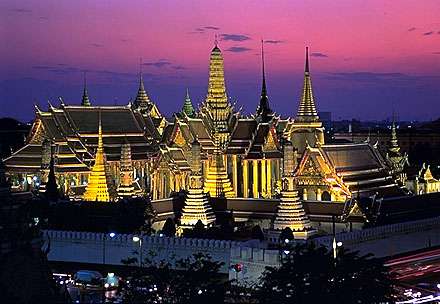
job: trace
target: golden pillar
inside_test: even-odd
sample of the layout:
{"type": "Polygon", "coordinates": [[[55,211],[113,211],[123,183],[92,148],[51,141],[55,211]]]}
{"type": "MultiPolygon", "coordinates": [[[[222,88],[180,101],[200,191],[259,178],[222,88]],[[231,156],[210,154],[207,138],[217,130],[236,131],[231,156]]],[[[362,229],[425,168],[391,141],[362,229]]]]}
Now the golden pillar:
{"type": "Polygon", "coordinates": [[[152,197],[153,200],[157,199],[156,198],[156,184],[155,182],[156,178],[156,174],[150,175],[151,178],[150,183],[150,190],[152,197]]]}
{"type": "Polygon", "coordinates": [[[315,198],[319,201],[323,200],[322,199],[322,194],[321,189],[317,189],[317,198],[315,198]]]}
{"type": "Polygon", "coordinates": [[[267,197],[267,192],[266,167],[266,163],[267,163],[266,159],[262,159],[261,162],[261,190],[262,196],[263,198],[267,197]]]}
{"type": "Polygon", "coordinates": [[[272,197],[272,171],[271,164],[272,160],[270,159],[268,159],[266,164],[267,174],[267,197],[270,198],[272,197]]]}
{"type": "Polygon", "coordinates": [[[244,198],[248,198],[249,196],[249,186],[248,181],[249,183],[248,172],[248,161],[244,159],[243,160],[243,196],[244,198]]]}
{"type": "Polygon", "coordinates": [[[232,155],[232,159],[233,181],[233,190],[234,188],[235,197],[239,196],[238,195],[238,182],[237,165],[237,155],[233,154],[235,155],[232,155]]]}
{"type": "Polygon", "coordinates": [[[304,188],[303,191],[303,200],[307,200],[308,197],[307,192],[307,188],[304,188]]]}
{"type": "Polygon", "coordinates": [[[258,198],[259,197],[258,188],[258,177],[259,179],[258,170],[258,160],[253,160],[253,196],[254,198],[258,198]]]}
{"type": "MultiPolygon", "coordinates": [[[[176,175],[171,172],[170,172],[166,175],[168,175],[169,185],[169,192],[175,191],[176,187],[175,189],[175,184],[176,180],[175,179],[176,175]]],[[[168,197],[168,192],[167,195],[168,197]]]]}

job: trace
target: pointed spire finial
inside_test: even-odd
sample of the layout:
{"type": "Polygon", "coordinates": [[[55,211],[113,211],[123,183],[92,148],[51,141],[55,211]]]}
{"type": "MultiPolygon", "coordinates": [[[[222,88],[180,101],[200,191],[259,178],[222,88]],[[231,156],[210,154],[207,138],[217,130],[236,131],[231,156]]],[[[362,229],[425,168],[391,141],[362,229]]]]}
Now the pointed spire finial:
{"type": "Polygon", "coordinates": [[[261,43],[261,47],[262,65],[262,95],[267,95],[266,83],[265,74],[265,66],[264,49],[264,41],[262,38],[261,43]]]}
{"type": "Polygon", "coordinates": [[[143,79],[143,75],[142,69],[143,65],[142,63],[142,59],[140,56],[139,61],[139,86],[138,91],[134,104],[136,108],[146,109],[149,105],[151,101],[145,89],[143,79]]]}
{"type": "Polygon", "coordinates": [[[86,77],[86,71],[84,71],[84,76],[83,74],[84,80],[84,84],[82,100],[81,105],[84,106],[89,106],[91,105],[90,100],[88,96],[87,86],[86,77]]]}
{"type": "Polygon", "coordinates": [[[215,34],[215,39],[214,43],[216,48],[218,47],[218,36],[219,35],[215,34]]]}
{"type": "Polygon", "coordinates": [[[265,40],[261,39],[261,49],[262,71],[262,84],[261,95],[259,105],[257,108],[257,117],[260,117],[264,122],[268,121],[272,118],[273,114],[273,113],[269,106],[269,102],[267,94],[266,82],[265,75],[265,70],[264,49],[264,41],[265,40]]]}
{"type": "Polygon", "coordinates": [[[296,121],[301,122],[319,122],[319,117],[317,112],[315,103],[313,93],[310,74],[309,59],[309,49],[310,48],[306,47],[306,54],[304,80],[303,90],[296,118],[296,121]]]}
{"type": "Polygon", "coordinates": [[[305,69],[305,73],[309,73],[310,72],[309,67],[309,49],[310,48],[306,47],[306,56],[305,69]]]}

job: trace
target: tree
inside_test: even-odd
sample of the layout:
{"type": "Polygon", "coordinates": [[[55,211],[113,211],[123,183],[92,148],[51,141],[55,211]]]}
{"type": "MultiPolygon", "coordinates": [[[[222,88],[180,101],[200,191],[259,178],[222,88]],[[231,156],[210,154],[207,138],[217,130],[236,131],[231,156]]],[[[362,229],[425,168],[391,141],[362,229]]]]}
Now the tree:
{"type": "Polygon", "coordinates": [[[164,225],[162,229],[162,232],[165,236],[170,237],[174,237],[176,233],[176,226],[172,218],[167,218],[164,225]]]}
{"type": "Polygon", "coordinates": [[[144,267],[135,269],[131,274],[130,284],[123,287],[123,297],[125,303],[135,303],[192,304],[205,303],[218,304],[222,303],[225,295],[225,284],[218,273],[223,264],[222,262],[213,261],[210,256],[202,253],[197,253],[185,259],[182,259],[175,262],[162,260],[158,261],[152,256],[145,259],[144,267]]]}
{"type": "Polygon", "coordinates": [[[287,227],[283,229],[279,236],[279,241],[281,242],[285,242],[286,239],[290,241],[294,240],[294,236],[292,230],[288,227],[287,227]]]}
{"type": "Polygon", "coordinates": [[[261,241],[264,241],[265,238],[262,230],[260,226],[258,225],[257,225],[252,228],[251,235],[252,239],[257,239],[261,241]]]}
{"type": "Polygon", "coordinates": [[[281,267],[267,267],[261,278],[257,293],[260,303],[275,303],[279,304],[296,303],[379,303],[392,302],[392,282],[385,267],[380,260],[373,258],[369,255],[359,256],[357,252],[350,252],[340,248],[336,261],[333,257],[332,252],[323,246],[317,247],[312,243],[308,244],[297,244],[288,251],[282,252],[281,267]]]}
{"type": "Polygon", "coordinates": [[[194,228],[192,231],[192,237],[197,238],[204,238],[206,234],[206,231],[205,226],[201,220],[198,220],[194,227],[194,228]]]}
{"type": "Polygon", "coordinates": [[[141,229],[142,230],[144,234],[149,235],[153,234],[155,231],[152,227],[152,226],[154,222],[157,218],[157,213],[153,206],[151,201],[149,197],[145,197],[146,203],[145,202],[144,219],[144,223],[141,229]]]}

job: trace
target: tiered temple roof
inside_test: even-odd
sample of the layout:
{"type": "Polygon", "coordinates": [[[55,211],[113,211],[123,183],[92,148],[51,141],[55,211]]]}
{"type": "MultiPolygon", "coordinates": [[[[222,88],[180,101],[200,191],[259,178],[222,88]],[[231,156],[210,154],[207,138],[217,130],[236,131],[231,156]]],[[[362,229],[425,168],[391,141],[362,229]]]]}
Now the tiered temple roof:
{"type": "Polygon", "coordinates": [[[46,112],[37,108],[35,122],[27,139],[26,145],[4,160],[8,171],[19,172],[38,172],[41,166],[42,150],[41,146],[44,139],[51,141],[54,146],[55,172],[89,172],[94,153],[98,143],[98,132],[99,116],[101,117],[104,149],[108,161],[120,161],[121,147],[126,141],[131,145],[132,160],[144,160],[157,153],[160,135],[151,118],[142,114],[130,106],[72,106],[62,105],[58,108],[50,106],[46,112]]]}
{"type": "Polygon", "coordinates": [[[308,147],[303,156],[295,174],[300,185],[310,184],[310,181],[317,185],[327,185],[332,188],[339,188],[342,197],[361,196],[371,196],[376,194],[383,196],[404,195],[390,174],[387,166],[383,158],[375,147],[367,143],[360,144],[349,144],[327,145],[318,146],[314,148],[308,147]]]}

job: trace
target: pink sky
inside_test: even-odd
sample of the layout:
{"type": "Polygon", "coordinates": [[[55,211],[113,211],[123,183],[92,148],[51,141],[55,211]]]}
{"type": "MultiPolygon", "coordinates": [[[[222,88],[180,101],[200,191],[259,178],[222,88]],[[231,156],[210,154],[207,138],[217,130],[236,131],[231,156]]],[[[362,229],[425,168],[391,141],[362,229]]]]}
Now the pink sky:
{"type": "MultiPolygon", "coordinates": [[[[98,104],[114,103],[114,98],[124,104],[134,93],[136,85],[133,79],[138,70],[139,57],[143,58],[148,88],[160,107],[172,103],[174,109],[163,109],[168,114],[180,107],[183,88],[189,86],[196,102],[202,100],[206,90],[209,53],[217,32],[224,55],[229,95],[237,99],[247,112],[252,112],[258,100],[260,81],[260,39],[279,41],[265,45],[269,91],[273,108],[283,115],[293,115],[296,111],[304,59],[304,46],[309,45],[314,56],[311,65],[319,109],[334,111],[334,117],[351,118],[381,119],[389,116],[392,102],[402,117],[408,119],[429,119],[440,116],[440,110],[432,110],[440,96],[440,2],[428,0],[420,1],[224,1],[56,1],[19,1],[3,0],[0,5],[0,36],[5,43],[0,46],[1,84],[0,99],[12,104],[26,102],[26,117],[32,118],[32,99],[44,105],[47,98],[63,95],[73,103],[79,102],[82,79],[81,70],[88,70],[88,80],[92,95],[98,104]],[[416,96],[429,107],[419,107],[416,113],[409,106],[416,96]],[[349,106],[355,99],[368,110],[361,115],[349,106]],[[384,114],[368,102],[382,98],[379,104],[388,104],[384,114]],[[23,78],[27,78],[28,94],[17,92],[18,85],[23,78]],[[385,97],[379,94],[386,88],[385,97]],[[344,95],[340,90],[349,90],[344,95]]],[[[15,114],[13,107],[6,110],[5,115],[24,117],[15,114]]]]}

